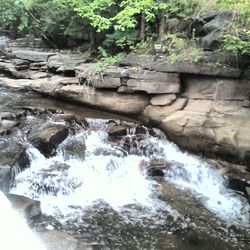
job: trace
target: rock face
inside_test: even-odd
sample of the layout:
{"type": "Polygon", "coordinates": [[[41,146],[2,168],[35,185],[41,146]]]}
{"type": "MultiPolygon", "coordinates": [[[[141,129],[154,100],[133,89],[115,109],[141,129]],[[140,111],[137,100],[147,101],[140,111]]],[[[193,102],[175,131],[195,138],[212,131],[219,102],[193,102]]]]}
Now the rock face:
{"type": "Polygon", "coordinates": [[[247,163],[250,139],[247,135],[250,124],[249,117],[250,113],[249,109],[244,109],[240,104],[228,101],[190,100],[184,109],[176,112],[163,120],[160,126],[167,134],[169,138],[176,142],[179,145],[197,152],[204,152],[208,155],[214,157],[220,157],[226,160],[235,161],[240,158],[241,163],[247,163]]]}

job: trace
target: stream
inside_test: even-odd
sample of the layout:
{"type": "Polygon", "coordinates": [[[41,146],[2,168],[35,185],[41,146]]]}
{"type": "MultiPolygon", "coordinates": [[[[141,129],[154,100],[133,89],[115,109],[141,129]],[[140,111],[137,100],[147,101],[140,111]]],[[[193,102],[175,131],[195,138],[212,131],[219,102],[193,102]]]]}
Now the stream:
{"type": "MultiPolygon", "coordinates": [[[[81,242],[87,242],[92,249],[182,249],[186,250],[203,249],[250,249],[250,206],[246,198],[240,193],[227,188],[227,181],[216,167],[207,163],[204,159],[183,151],[167,139],[161,131],[141,125],[125,118],[49,99],[29,91],[21,92],[0,88],[0,112],[13,112],[18,118],[18,122],[12,129],[1,134],[0,139],[1,149],[8,148],[15,150],[19,147],[24,148],[30,165],[22,169],[17,163],[11,168],[15,172],[9,189],[4,192],[25,196],[41,202],[42,215],[35,219],[30,226],[32,232],[56,230],[68,233],[81,242]],[[68,133],[65,139],[47,155],[38,150],[30,138],[33,130],[47,126],[68,126],[68,133]],[[73,114],[75,118],[69,122],[62,118],[62,113],[73,114]]],[[[4,231],[5,225],[9,223],[22,231],[21,226],[7,220],[5,224],[1,223],[0,232],[4,231]]],[[[18,249],[27,249],[26,243],[18,249]]],[[[4,214],[4,209],[1,205],[0,214],[4,214]]],[[[8,164],[1,161],[1,168],[8,164]]],[[[1,194],[1,204],[4,200],[1,194]]],[[[3,249],[17,249],[9,247],[3,249]]],[[[46,241],[43,246],[46,250],[46,241]]]]}

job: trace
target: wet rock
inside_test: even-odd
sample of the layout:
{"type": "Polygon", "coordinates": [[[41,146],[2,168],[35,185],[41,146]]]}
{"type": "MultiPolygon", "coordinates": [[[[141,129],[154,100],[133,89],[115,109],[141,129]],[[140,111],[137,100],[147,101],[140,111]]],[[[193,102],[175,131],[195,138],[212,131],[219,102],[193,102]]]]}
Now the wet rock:
{"type": "Polygon", "coordinates": [[[64,144],[60,146],[60,150],[61,150],[63,154],[65,159],[75,158],[84,160],[83,159],[85,158],[85,154],[86,148],[85,139],[81,137],[77,138],[76,136],[75,138],[68,141],[64,144]]]}
{"type": "Polygon", "coordinates": [[[86,243],[78,241],[77,239],[72,236],[71,236],[65,232],[63,232],[55,230],[50,230],[52,231],[41,232],[37,232],[36,235],[41,239],[45,246],[47,250],[92,250],[93,248],[86,243]]]}
{"type": "Polygon", "coordinates": [[[29,78],[29,75],[23,71],[18,71],[15,66],[11,63],[7,62],[0,62],[0,73],[3,73],[11,76],[15,78],[21,79],[25,79],[29,78]]]}
{"type": "Polygon", "coordinates": [[[0,133],[1,135],[5,133],[8,133],[12,129],[19,124],[18,122],[11,120],[3,119],[5,120],[0,121],[0,133]]]}
{"type": "Polygon", "coordinates": [[[5,193],[9,192],[10,187],[12,183],[12,179],[11,168],[10,166],[1,166],[0,164],[0,191],[4,192],[5,193]]]}
{"type": "Polygon", "coordinates": [[[69,131],[68,126],[61,124],[51,124],[53,125],[48,125],[40,128],[34,129],[32,130],[28,136],[28,139],[32,144],[35,147],[42,153],[47,157],[52,155],[57,147],[68,135],[69,131]]]}
{"type": "Polygon", "coordinates": [[[132,126],[120,124],[112,123],[111,123],[107,125],[106,129],[110,137],[111,136],[122,136],[127,135],[128,132],[126,131],[131,128],[132,128],[132,126]]]}
{"type": "Polygon", "coordinates": [[[248,199],[248,200],[250,204],[250,195],[248,191],[250,190],[248,190],[250,187],[250,178],[248,181],[244,179],[242,179],[231,177],[231,178],[229,177],[226,184],[228,188],[229,188],[236,191],[241,193],[242,195],[248,199]]]}
{"type": "Polygon", "coordinates": [[[29,167],[30,162],[28,157],[26,153],[26,145],[18,141],[12,141],[11,139],[7,139],[7,141],[5,137],[5,140],[1,140],[0,143],[0,166],[14,167],[18,167],[18,169],[22,170],[27,168],[28,167],[29,167]]]}
{"type": "Polygon", "coordinates": [[[41,215],[42,211],[41,213],[40,201],[30,199],[30,198],[24,196],[13,194],[6,194],[6,196],[9,200],[11,202],[12,206],[15,210],[26,218],[29,223],[37,217],[41,215]]]}
{"type": "Polygon", "coordinates": [[[139,166],[141,171],[146,171],[147,175],[148,175],[152,177],[158,176],[163,177],[165,174],[166,170],[170,168],[172,164],[169,162],[164,160],[158,159],[153,159],[149,161],[142,161],[139,166]]]}

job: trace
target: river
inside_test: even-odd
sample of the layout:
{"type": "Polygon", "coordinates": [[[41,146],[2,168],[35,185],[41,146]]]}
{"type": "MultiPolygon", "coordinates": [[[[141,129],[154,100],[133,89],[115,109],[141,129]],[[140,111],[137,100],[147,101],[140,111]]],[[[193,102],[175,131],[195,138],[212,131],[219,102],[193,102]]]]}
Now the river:
{"type": "MultiPolygon", "coordinates": [[[[0,138],[0,144],[8,141],[24,145],[30,162],[30,166],[17,174],[9,192],[15,194],[21,195],[40,201],[43,215],[31,226],[32,231],[46,230],[54,230],[65,231],[80,241],[87,242],[95,249],[225,249],[249,249],[250,231],[250,207],[248,202],[242,195],[227,188],[226,180],[216,168],[208,163],[203,159],[183,151],[171,142],[157,129],[150,129],[119,117],[45,98],[33,92],[17,92],[0,88],[0,111],[22,113],[21,123],[10,132],[3,134],[0,138]],[[29,142],[28,137],[30,129],[38,125],[47,123],[64,124],[64,120],[52,121],[53,114],[62,111],[84,118],[88,126],[71,129],[66,139],[58,146],[53,155],[46,157],[29,142]],[[128,127],[126,133],[118,136],[110,136],[107,128],[112,123],[128,127]],[[147,167],[153,164],[169,165],[161,171],[159,176],[150,176],[147,167]],[[25,116],[21,111],[25,111],[25,116]]],[[[13,222],[9,219],[0,225],[1,233],[6,225],[13,222]]],[[[4,214],[4,207],[0,206],[0,213],[4,214]]],[[[7,247],[3,248],[0,241],[0,249],[12,249],[7,247]]],[[[18,226],[22,232],[22,226],[16,224],[11,227],[18,226]]]]}

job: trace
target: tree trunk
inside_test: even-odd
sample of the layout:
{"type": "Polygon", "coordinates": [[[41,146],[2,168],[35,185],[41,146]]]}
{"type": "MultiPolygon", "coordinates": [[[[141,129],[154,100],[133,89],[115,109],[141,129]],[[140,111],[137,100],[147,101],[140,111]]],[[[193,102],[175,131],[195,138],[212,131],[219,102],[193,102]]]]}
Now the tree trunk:
{"type": "Polygon", "coordinates": [[[158,34],[159,38],[158,36],[160,42],[162,42],[164,40],[166,29],[166,19],[164,11],[161,11],[160,15],[159,30],[159,36],[158,34]]]}
{"type": "Polygon", "coordinates": [[[145,15],[144,11],[141,15],[140,30],[140,38],[141,42],[144,42],[145,40],[145,15]]]}

